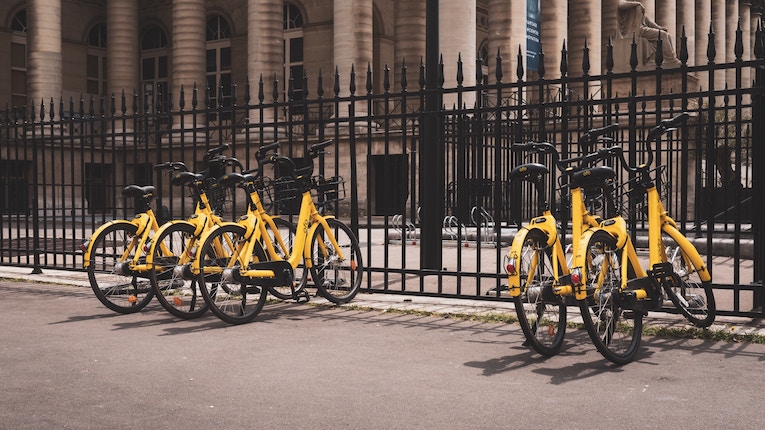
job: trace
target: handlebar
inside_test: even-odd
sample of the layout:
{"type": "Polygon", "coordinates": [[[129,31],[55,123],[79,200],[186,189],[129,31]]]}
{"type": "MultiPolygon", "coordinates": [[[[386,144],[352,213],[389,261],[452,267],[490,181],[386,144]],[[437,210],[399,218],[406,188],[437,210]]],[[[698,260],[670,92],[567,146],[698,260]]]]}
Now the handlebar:
{"type": "Polygon", "coordinates": [[[204,157],[205,161],[209,160],[216,156],[221,155],[222,153],[230,148],[230,144],[224,144],[215,148],[209,149],[206,153],[204,157]]]}
{"type": "Polygon", "coordinates": [[[614,147],[608,148],[593,153],[589,153],[592,145],[599,140],[613,142],[612,138],[603,138],[602,136],[617,130],[619,126],[618,124],[611,124],[603,127],[590,129],[581,136],[580,140],[580,144],[585,151],[585,155],[564,159],[560,159],[560,155],[553,144],[545,142],[530,142],[525,144],[519,143],[513,145],[512,149],[520,151],[531,151],[539,153],[548,153],[552,155],[554,163],[558,170],[563,173],[571,170],[571,165],[575,163],[582,163],[587,164],[615,155],[614,147]]]}
{"type": "Polygon", "coordinates": [[[326,147],[333,143],[333,140],[330,139],[323,142],[317,143],[310,146],[308,151],[310,157],[314,158],[323,152],[321,150],[326,147]]]}
{"type": "Polygon", "coordinates": [[[652,143],[666,133],[675,130],[677,126],[685,121],[690,115],[686,111],[674,117],[663,121],[651,128],[646,139],[648,156],[648,160],[644,163],[636,166],[631,166],[626,162],[622,154],[622,162],[625,169],[634,173],[641,172],[646,172],[652,163],[654,158],[652,143]]]}
{"type": "MultiPolygon", "coordinates": [[[[610,133],[615,131],[619,128],[619,124],[615,123],[599,128],[594,128],[589,130],[582,135],[579,140],[581,146],[585,146],[585,152],[589,152],[590,147],[602,136],[610,133]]],[[[613,141],[613,139],[608,138],[609,141],[613,141]]]]}
{"type": "Polygon", "coordinates": [[[189,171],[188,167],[182,162],[166,162],[154,166],[155,170],[159,171],[169,169],[167,170],[172,170],[189,171]]]}

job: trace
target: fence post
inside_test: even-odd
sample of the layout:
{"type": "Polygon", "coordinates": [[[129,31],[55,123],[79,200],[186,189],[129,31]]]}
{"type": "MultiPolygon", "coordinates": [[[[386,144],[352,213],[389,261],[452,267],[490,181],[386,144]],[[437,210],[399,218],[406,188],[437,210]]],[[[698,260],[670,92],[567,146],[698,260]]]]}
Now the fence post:
{"type": "MultiPolygon", "coordinates": [[[[752,196],[758,196],[763,190],[763,171],[756,166],[765,166],[765,153],[763,146],[765,139],[765,97],[763,93],[765,87],[765,43],[762,25],[760,21],[755,36],[754,52],[757,62],[755,68],[755,78],[753,87],[752,104],[752,196]]],[[[761,288],[765,271],[765,235],[762,227],[762,220],[754,216],[752,222],[754,245],[754,284],[759,284],[761,288]]],[[[759,289],[754,291],[754,309],[761,311],[765,309],[765,294],[759,289]]]]}
{"type": "Polygon", "coordinates": [[[425,269],[442,270],[442,233],[441,228],[444,215],[443,207],[444,197],[443,172],[444,168],[440,121],[441,97],[442,93],[439,87],[439,45],[438,41],[439,29],[438,0],[426,0],[426,107],[421,130],[422,134],[422,143],[420,149],[420,204],[422,209],[421,224],[421,267],[425,269]]]}

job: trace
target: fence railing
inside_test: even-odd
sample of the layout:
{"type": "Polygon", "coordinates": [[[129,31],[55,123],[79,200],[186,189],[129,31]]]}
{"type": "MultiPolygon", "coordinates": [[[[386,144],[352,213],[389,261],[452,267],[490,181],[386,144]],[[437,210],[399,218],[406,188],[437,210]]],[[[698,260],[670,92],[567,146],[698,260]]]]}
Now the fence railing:
{"type": "MultiPolygon", "coordinates": [[[[521,73],[506,83],[500,66],[492,84],[426,89],[421,65],[419,85],[391,93],[387,68],[383,93],[338,95],[339,77],[335,77],[334,94],[326,95],[320,81],[314,96],[305,89],[301,100],[265,101],[263,88],[234,88],[225,107],[194,104],[181,108],[160,105],[173,97],[157,93],[158,103],[138,103],[140,96],[51,101],[42,106],[6,108],[0,116],[0,264],[26,266],[38,271],[49,268],[81,270],[80,244],[105,220],[133,215],[133,202],[122,202],[119,190],[129,183],[155,184],[158,192],[157,204],[177,219],[191,214],[193,201],[164,177],[155,177],[152,165],[167,161],[184,161],[193,169],[200,169],[203,150],[224,143],[231,144],[231,154],[249,165],[258,146],[279,139],[283,155],[301,156],[308,144],[329,138],[335,141],[334,149],[317,161],[316,174],[344,177],[348,197],[333,208],[336,215],[348,220],[360,237],[368,270],[364,288],[373,291],[504,300],[504,258],[515,229],[539,210],[529,189],[515,187],[507,178],[511,168],[524,160],[510,150],[514,142],[547,141],[557,145],[564,155],[579,153],[578,138],[587,129],[617,122],[621,127],[614,137],[636,162],[644,155],[644,133],[659,120],[687,111],[691,120],[656,149],[656,161],[665,167],[666,207],[711,266],[721,314],[763,316],[761,223],[753,213],[752,199],[764,191],[755,165],[764,166],[761,146],[765,111],[762,104],[765,63],[760,30],[754,59],[709,65],[617,73],[569,77],[564,66],[553,80],[542,69],[532,78],[521,73]],[[437,196],[445,218],[438,222],[442,235],[434,240],[420,235],[423,223],[422,195],[437,196]],[[437,122],[441,159],[423,159],[422,129],[434,116],[437,122]],[[442,167],[443,179],[420,176],[421,168],[430,162],[442,167]],[[457,101],[434,113],[425,108],[429,97],[457,101]],[[423,268],[422,255],[440,254],[441,269],[423,268]],[[714,86],[719,73],[733,78],[722,88],[714,86]],[[138,105],[158,106],[157,110],[138,112],[138,105]],[[755,85],[749,85],[743,76],[755,77],[755,85]]],[[[556,176],[551,174],[547,184],[559,217],[565,222],[565,199],[558,193],[556,176]]],[[[633,234],[640,244],[645,219],[634,207],[630,215],[633,234]]],[[[244,210],[241,196],[227,208],[232,219],[244,210]]],[[[684,41],[678,51],[683,59],[684,41]]]]}

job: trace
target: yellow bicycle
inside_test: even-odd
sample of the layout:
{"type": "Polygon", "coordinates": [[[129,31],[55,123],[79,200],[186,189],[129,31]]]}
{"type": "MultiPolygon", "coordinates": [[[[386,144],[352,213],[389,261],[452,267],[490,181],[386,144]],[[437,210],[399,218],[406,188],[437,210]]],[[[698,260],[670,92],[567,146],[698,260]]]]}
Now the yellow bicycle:
{"type": "MultiPolygon", "coordinates": [[[[649,310],[659,310],[667,297],[692,324],[707,328],[714,320],[717,309],[711,287],[711,276],[699,253],[692,244],[679,230],[676,222],[667,213],[661,201],[656,181],[652,176],[650,168],[654,158],[651,143],[660,140],[662,135],[673,130],[689,116],[686,112],[671,119],[662,121],[648,132],[647,163],[632,167],[625,161],[622,151],[618,152],[623,167],[636,175],[631,196],[646,196],[648,213],[649,270],[644,270],[628,231],[625,220],[619,215],[603,221],[598,229],[589,230],[585,235],[576,254],[588,254],[593,261],[589,264],[578,263],[587,289],[579,289],[580,311],[592,341],[603,356],[616,364],[625,364],[633,360],[641,342],[642,320],[649,310]]],[[[586,170],[576,174],[584,178],[587,174],[586,170]]]]}
{"type": "MultiPolygon", "coordinates": [[[[293,285],[296,270],[302,262],[310,272],[313,283],[320,295],[335,303],[343,303],[352,300],[360,288],[363,271],[362,256],[357,238],[348,226],[331,216],[324,216],[319,213],[311,195],[313,163],[298,170],[293,160],[286,157],[271,155],[269,160],[288,170],[301,197],[301,204],[298,218],[297,231],[291,253],[287,259],[274,258],[278,255],[270,249],[274,245],[268,234],[267,224],[255,213],[249,213],[241,217],[238,222],[221,224],[210,231],[204,237],[194,265],[202,295],[212,311],[225,322],[232,324],[241,324],[253,321],[264,305],[268,291],[274,287],[293,285]],[[265,254],[275,259],[263,262],[265,254]]],[[[310,146],[307,152],[309,158],[315,159],[332,140],[310,146]]],[[[245,179],[245,184],[253,179],[245,179]]]]}
{"type": "MultiPolygon", "coordinates": [[[[516,167],[509,173],[509,179],[518,182],[526,181],[532,184],[537,194],[541,215],[532,219],[517,232],[511,245],[506,266],[510,295],[514,300],[517,315],[528,345],[543,356],[551,356],[558,353],[563,343],[567,320],[567,305],[574,294],[573,285],[579,284],[578,275],[570,270],[556,218],[552,214],[545,190],[544,177],[550,171],[545,165],[537,163],[526,163],[516,167]]],[[[580,241],[585,230],[598,226],[601,218],[589,212],[585,190],[590,191],[590,183],[577,183],[570,186],[570,205],[572,230],[571,243],[574,248],[580,241]]],[[[512,149],[542,154],[549,154],[552,158],[552,164],[560,170],[562,179],[568,178],[580,169],[608,156],[603,150],[592,154],[561,160],[555,147],[549,143],[515,144],[512,149]]],[[[615,125],[590,130],[580,138],[580,145],[587,151],[605,135],[619,127],[615,125]]]]}
{"type": "Polygon", "coordinates": [[[222,145],[207,152],[204,158],[205,170],[200,173],[191,173],[183,162],[167,162],[162,167],[176,172],[170,181],[173,186],[187,186],[196,204],[194,213],[187,220],[171,220],[160,227],[151,243],[145,262],[151,269],[148,274],[158,300],[167,311],[180,318],[189,319],[199,317],[206,312],[207,306],[200,295],[195,278],[188,269],[202,235],[205,231],[222,222],[221,215],[225,199],[225,192],[218,192],[215,183],[216,177],[227,167],[231,166],[241,169],[241,164],[237,159],[221,155],[230,146],[222,145]]]}
{"type": "MultiPolygon", "coordinates": [[[[128,185],[121,191],[124,199],[135,199],[140,202],[136,214],[133,219],[112,220],[100,226],[81,247],[84,254],[83,265],[87,270],[89,280],[94,293],[101,303],[113,311],[126,314],[137,312],[144,308],[155,295],[151,284],[152,266],[147,263],[147,254],[151,241],[159,229],[159,224],[155,213],[151,208],[151,203],[155,196],[155,186],[128,185]]],[[[159,278],[166,278],[170,274],[165,271],[154,274],[159,278]]],[[[163,246],[156,251],[167,255],[170,251],[163,246]]],[[[166,169],[165,165],[156,166],[157,170],[166,169]]]]}

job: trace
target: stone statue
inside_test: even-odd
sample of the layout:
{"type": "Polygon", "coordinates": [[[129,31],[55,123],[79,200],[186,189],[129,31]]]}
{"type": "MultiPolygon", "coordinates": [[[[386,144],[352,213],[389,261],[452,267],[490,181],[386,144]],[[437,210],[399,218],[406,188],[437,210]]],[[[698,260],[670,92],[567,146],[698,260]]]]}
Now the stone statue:
{"type": "Polygon", "coordinates": [[[658,39],[662,38],[663,68],[677,67],[681,65],[677,57],[672,43],[672,39],[666,29],[660,26],[645,15],[645,7],[638,1],[619,0],[617,8],[618,31],[613,41],[614,49],[614,72],[625,72],[631,69],[630,63],[631,47],[633,36],[637,44],[638,63],[637,70],[650,70],[656,67],[655,58],[658,39]]]}

